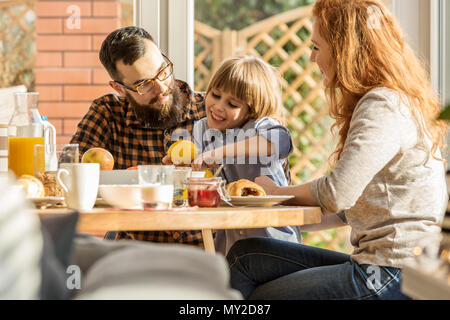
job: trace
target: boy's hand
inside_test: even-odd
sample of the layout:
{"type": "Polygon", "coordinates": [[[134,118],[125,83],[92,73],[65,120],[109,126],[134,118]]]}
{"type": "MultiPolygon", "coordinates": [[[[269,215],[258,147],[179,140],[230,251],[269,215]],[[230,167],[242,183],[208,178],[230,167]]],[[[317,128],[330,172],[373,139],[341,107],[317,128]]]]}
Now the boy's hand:
{"type": "Polygon", "coordinates": [[[218,160],[217,156],[217,152],[215,149],[208,151],[198,155],[194,160],[192,164],[193,171],[194,170],[200,170],[203,164],[205,164],[209,168],[213,168],[219,164],[221,163],[221,156],[218,160]]]}
{"type": "Polygon", "coordinates": [[[190,165],[191,164],[186,164],[174,163],[172,160],[170,155],[168,154],[161,159],[163,165],[174,165],[178,167],[189,167],[190,165]]]}

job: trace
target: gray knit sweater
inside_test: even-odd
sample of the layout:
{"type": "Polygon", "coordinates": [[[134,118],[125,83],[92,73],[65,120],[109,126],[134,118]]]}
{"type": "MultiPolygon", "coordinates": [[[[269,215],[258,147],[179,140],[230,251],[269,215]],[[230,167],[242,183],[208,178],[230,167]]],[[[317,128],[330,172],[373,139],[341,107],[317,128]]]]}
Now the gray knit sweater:
{"type": "MultiPolygon", "coordinates": [[[[348,134],[341,157],[335,169],[327,176],[314,180],[311,187],[313,197],[321,207],[324,214],[330,214],[344,211],[348,224],[352,227],[351,242],[355,249],[350,258],[360,264],[371,264],[401,268],[412,263],[414,258],[412,250],[415,246],[422,246],[428,237],[439,233],[448,198],[446,189],[444,164],[427,155],[432,143],[427,139],[421,143],[417,125],[408,107],[400,100],[400,96],[394,91],[384,88],[378,88],[367,93],[359,102],[352,117],[348,134]]],[[[437,247],[440,242],[433,242],[437,247]]]]}

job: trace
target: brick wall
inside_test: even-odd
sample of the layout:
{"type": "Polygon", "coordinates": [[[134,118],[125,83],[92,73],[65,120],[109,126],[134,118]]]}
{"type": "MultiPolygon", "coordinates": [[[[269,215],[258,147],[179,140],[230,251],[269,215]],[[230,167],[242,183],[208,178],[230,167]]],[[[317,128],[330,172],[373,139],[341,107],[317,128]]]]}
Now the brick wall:
{"type": "Polygon", "coordinates": [[[98,54],[101,44],[106,35],[121,26],[121,11],[120,0],[86,0],[72,1],[50,0],[36,0],[36,43],[37,53],[35,65],[35,90],[40,93],[39,109],[41,114],[47,116],[56,129],[57,133],[57,143],[68,143],[71,137],[75,133],[77,124],[88,109],[92,100],[106,93],[113,92],[108,83],[110,78],[99,61],[98,54]],[[79,21],[79,29],[75,19],[78,8],[81,17],[79,21]]]}

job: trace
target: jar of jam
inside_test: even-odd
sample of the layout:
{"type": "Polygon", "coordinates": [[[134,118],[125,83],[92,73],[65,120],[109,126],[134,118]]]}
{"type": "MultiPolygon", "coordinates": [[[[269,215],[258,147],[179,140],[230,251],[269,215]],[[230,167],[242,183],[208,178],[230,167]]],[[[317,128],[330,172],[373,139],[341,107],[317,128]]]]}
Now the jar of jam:
{"type": "Polygon", "coordinates": [[[190,206],[207,207],[218,207],[220,203],[221,197],[223,194],[222,188],[223,189],[225,185],[225,182],[222,178],[218,177],[211,178],[188,178],[188,201],[190,206]]]}

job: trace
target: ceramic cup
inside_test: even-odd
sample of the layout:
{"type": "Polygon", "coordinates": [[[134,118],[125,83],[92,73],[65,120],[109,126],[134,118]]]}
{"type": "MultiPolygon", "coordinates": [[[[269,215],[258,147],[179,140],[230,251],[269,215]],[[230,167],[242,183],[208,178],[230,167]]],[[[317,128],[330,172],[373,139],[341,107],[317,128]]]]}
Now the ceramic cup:
{"type": "Polygon", "coordinates": [[[99,178],[100,168],[98,163],[61,163],[57,175],[57,179],[64,191],[66,204],[70,208],[81,210],[88,210],[92,209],[96,201],[99,183],[99,178]]]}

